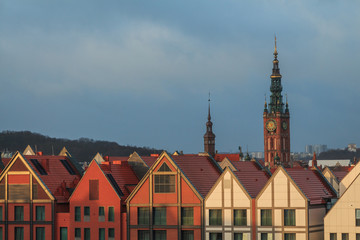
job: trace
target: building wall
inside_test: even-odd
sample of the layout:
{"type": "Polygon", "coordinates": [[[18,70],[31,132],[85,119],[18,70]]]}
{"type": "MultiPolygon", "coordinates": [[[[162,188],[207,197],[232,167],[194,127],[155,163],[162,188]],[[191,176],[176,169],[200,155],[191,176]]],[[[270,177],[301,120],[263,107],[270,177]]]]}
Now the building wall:
{"type": "Polygon", "coordinates": [[[202,239],[202,202],[191,187],[182,176],[179,170],[175,168],[169,160],[164,156],[158,163],[154,169],[150,170],[149,174],[140,187],[134,192],[134,196],[128,202],[128,239],[135,240],[137,239],[139,230],[146,230],[150,231],[150,237],[152,238],[154,230],[166,230],[167,239],[181,239],[181,230],[190,230],[194,232],[194,239],[202,239]],[[154,175],[163,173],[157,172],[164,162],[170,167],[171,171],[164,174],[175,175],[175,192],[171,193],[155,193],[154,186],[154,175]],[[153,211],[154,207],[166,207],[166,225],[162,226],[157,226],[153,224],[153,211]],[[181,226],[181,207],[193,207],[193,226],[181,226]],[[138,226],[138,211],[139,207],[149,207],[150,211],[149,216],[149,220],[150,224],[147,226],[138,226]]]}
{"type": "Polygon", "coordinates": [[[211,238],[209,236],[211,232],[222,232],[223,239],[232,240],[235,232],[243,233],[243,240],[251,240],[252,222],[252,201],[248,194],[245,191],[239,184],[235,178],[236,177],[227,170],[222,176],[213,189],[209,194],[205,201],[205,235],[207,240],[211,238]],[[222,209],[222,225],[216,226],[209,226],[209,209],[222,209]],[[234,209],[246,209],[247,222],[247,226],[234,226],[234,209]]]}
{"type": "Polygon", "coordinates": [[[356,240],[356,233],[360,233],[360,227],[356,227],[355,214],[355,209],[360,209],[360,190],[359,192],[360,184],[360,179],[358,176],[333,207],[324,218],[324,240],[330,240],[330,233],[337,233],[337,239],[340,240],[342,233],[349,233],[349,240],[356,240]]]}
{"type": "Polygon", "coordinates": [[[92,162],[84,175],[78,185],[70,199],[70,212],[69,217],[70,225],[68,231],[68,235],[69,239],[75,239],[75,228],[81,228],[81,237],[84,238],[84,228],[90,228],[90,235],[92,240],[99,239],[99,228],[105,228],[105,239],[107,239],[109,229],[112,228],[115,230],[115,240],[121,240],[121,200],[110,183],[95,162],[92,162]],[[90,200],[89,195],[89,180],[99,180],[98,199],[96,200],[90,200]],[[75,221],[75,207],[80,207],[81,217],[80,221],[75,221]],[[108,221],[109,213],[109,207],[114,207],[114,221],[108,221]],[[90,217],[88,220],[84,215],[84,207],[90,207],[90,217]],[[105,217],[99,217],[99,207],[104,207],[105,217]]]}
{"type": "Polygon", "coordinates": [[[269,239],[283,239],[285,233],[296,233],[296,240],[306,240],[308,232],[307,223],[308,223],[307,208],[307,201],[295,185],[291,182],[289,177],[285,174],[284,170],[280,169],[273,178],[272,177],[257,198],[256,207],[256,222],[258,239],[261,239],[261,233],[268,233],[269,239]],[[295,209],[295,226],[284,226],[284,209],[295,209]],[[272,226],[261,226],[261,209],[268,209],[272,210],[272,226]]]}
{"type": "Polygon", "coordinates": [[[340,187],[338,182],[335,176],[332,174],[327,170],[328,171],[323,172],[323,174],[327,180],[333,187],[336,191],[337,194],[339,194],[340,189],[339,189],[340,187]]]}
{"type": "Polygon", "coordinates": [[[344,192],[345,192],[348,187],[360,173],[360,165],[358,162],[353,169],[341,180],[339,188],[339,196],[341,197],[344,192]]]}

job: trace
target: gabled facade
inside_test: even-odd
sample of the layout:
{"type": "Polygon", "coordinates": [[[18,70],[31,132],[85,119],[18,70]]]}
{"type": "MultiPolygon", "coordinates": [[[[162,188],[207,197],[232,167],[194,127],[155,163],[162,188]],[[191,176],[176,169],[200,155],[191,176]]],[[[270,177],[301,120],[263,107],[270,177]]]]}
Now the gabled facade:
{"type": "Polygon", "coordinates": [[[268,182],[256,198],[256,204],[257,208],[256,213],[257,239],[266,240],[264,239],[307,240],[319,240],[323,239],[323,218],[327,211],[328,204],[331,200],[336,198],[336,193],[317,169],[288,168],[286,169],[280,166],[275,172],[268,182]]]}
{"type": "Polygon", "coordinates": [[[359,174],[352,183],[348,187],[344,192],[340,198],[332,208],[327,214],[324,219],[324,239],[327,240],[356,240],[360,239],[360,191],[359,193],[360,185],[360,179],[359,174]]]}
{"type": "Polygon", "coordinates": [[[70,192],[76,185],[80,178],[80,174],[73,165],[70,159],[65,157],[29,155],[25,157],[18,152],[14,155],[0,175],[0,211],[1,211],[3,235],[4,239],[15,239],[19,240],[26,239],[32,240],[33,239],[41,240],[50,239],[59,239],[67,237],[68,225],[67,218],[61,215],[68,210],[68,199],[70,192]]]}
{"type": "Polygon", "coordinates": [[[341,197],[342,195],[346,190],[349,186],[360,173],[360,160],[351,170],[351,171],[347,173],[345,177],[340,181],[339,192],[339,196],[341,197]]]}
{"type": "Polygon", "coordinates": [[[327,167],[326,166],[322,172],[324,176],[331,185],[332,185],[336,192],[339,197],[340,187],[340,183],[341,181],[347,174],[351,169],[351,167],[343,167],[339,166],[334,168],[327,167]]]}
{"type": "Polygon", "coordinates": [[[70,217],[69,238],[77,240],[86,239],[84,240],[96,239],[121,240],[122,233],[126,235],[122,228],[123,219],[121,208],[121,199],[124,195],[117,185],[114,186],[115,183],[110,181],[95,159],[90,164],[75,190],[72,194],[69,200],[70,206],[70,217]]]}
{"type": "Polygon", "coordinates": [[[216,174],[216,180],[220,174],[218,169],[215,169],[206,156],[183,155],[181,156],[171,156],[164,151],[142,179],[128,198],[127,203],[128,235],[127,240],[137,240],[148,239],[152,240],[165,239],[204,239],[203,232],[203,201],[204,197],[211,187],[208,186],[214,182],[206,183],[205,175],[207,175],[212,179],[216,174]],[[203,165],[203,169],[197,166],[203,165]],[[198,183],[202,180],[203,184],[198,183]],[[202,177],[199,173],[203,173],[202,177]]]}
{"type": "Polygon", "coordinates": [[[248,240],[252,239],[252,228],[254,220],[254,215],[252,214],[254,211],[255,203],[245,188],[237,178],[229,167],[225,167],[224,171],[212,188],[205,199],[205,239],[213,240],[214,239],[239,240],[237,239],[248,240]]]}

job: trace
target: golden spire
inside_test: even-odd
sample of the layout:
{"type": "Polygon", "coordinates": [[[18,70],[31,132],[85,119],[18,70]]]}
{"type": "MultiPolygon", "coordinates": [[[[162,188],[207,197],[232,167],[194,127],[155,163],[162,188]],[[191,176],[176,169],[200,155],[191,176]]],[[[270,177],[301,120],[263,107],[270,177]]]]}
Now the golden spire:
{"type": "Polygon", "coordinates": [[[278,54],[277,51],[277,46],[276,41],[277,43],[276,35],[275,33],[275,47],[274,54],[275,58],[276,58],[278,54]]]}

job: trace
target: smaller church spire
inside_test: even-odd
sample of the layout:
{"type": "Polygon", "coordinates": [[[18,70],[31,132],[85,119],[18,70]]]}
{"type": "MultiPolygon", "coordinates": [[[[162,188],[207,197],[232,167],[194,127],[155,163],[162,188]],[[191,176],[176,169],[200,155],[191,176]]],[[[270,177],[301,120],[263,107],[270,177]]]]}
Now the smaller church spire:
{"type": "Polygon", "coordinates": [[[210,93],[209,91],[208,106],[208,120],[206,124],[206,132],[204,136],[204,151],[208,153],[212,156],[214,157],[215,155],[215,135],[212,130],[212,126],[213,124],[211,120],[210,105],[210,93]]]}
{"type": "Polygon", "coordinates": [[[278,56],[277,49],[277,45],[276,34],[275,36],[275,43],[274,56],[276,60],[277,58],[277,54],[278,56]]]}
{"type": "Polygon", "coordinates": [[[265,99],[264,108],[264,112],[268,112],[267,106],[266,93],[265,95],[265,99]]]}
{"type": "Polygon", "coordinates": [[[287,94],[285,94],[286,98],[286,103],[285,107],[286,105],[285,109],[285,113],[288,113],[289,112],[288,103],[288,98],[287,94]]]}
{"type": "Polygon", "coordinates": [[[208,121],[211,121],[210,105],[210,100],[211,102],[210,97],[210,93],[209,91],[208,105],[208,121]]]}

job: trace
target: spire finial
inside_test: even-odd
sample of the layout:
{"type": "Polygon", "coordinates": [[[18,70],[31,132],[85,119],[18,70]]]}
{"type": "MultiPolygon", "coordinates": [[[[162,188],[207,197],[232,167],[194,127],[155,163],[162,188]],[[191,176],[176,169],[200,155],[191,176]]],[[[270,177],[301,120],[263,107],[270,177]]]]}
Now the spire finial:
{"type": "Polygon", "coordinates": [[[210,92],[209,92],[208,105],[209,103],[208,110],[208,120],[210,121],[211,120],[210,107],[210,100],[211,102],[210,96],[210,92]]]}
{"type": "Polygon", "coordinates": [[[275,58],[276,58],[278,54],[277,51],[277,44],[276,33],[274,37],[275,37],[275,45],[274,54],[275,58]]]}
{"type": "Polygon", "coordinates": [[[288,96],[289,95],[285,94],[286,98],[286,104],[288,104],[288,96]]]}

